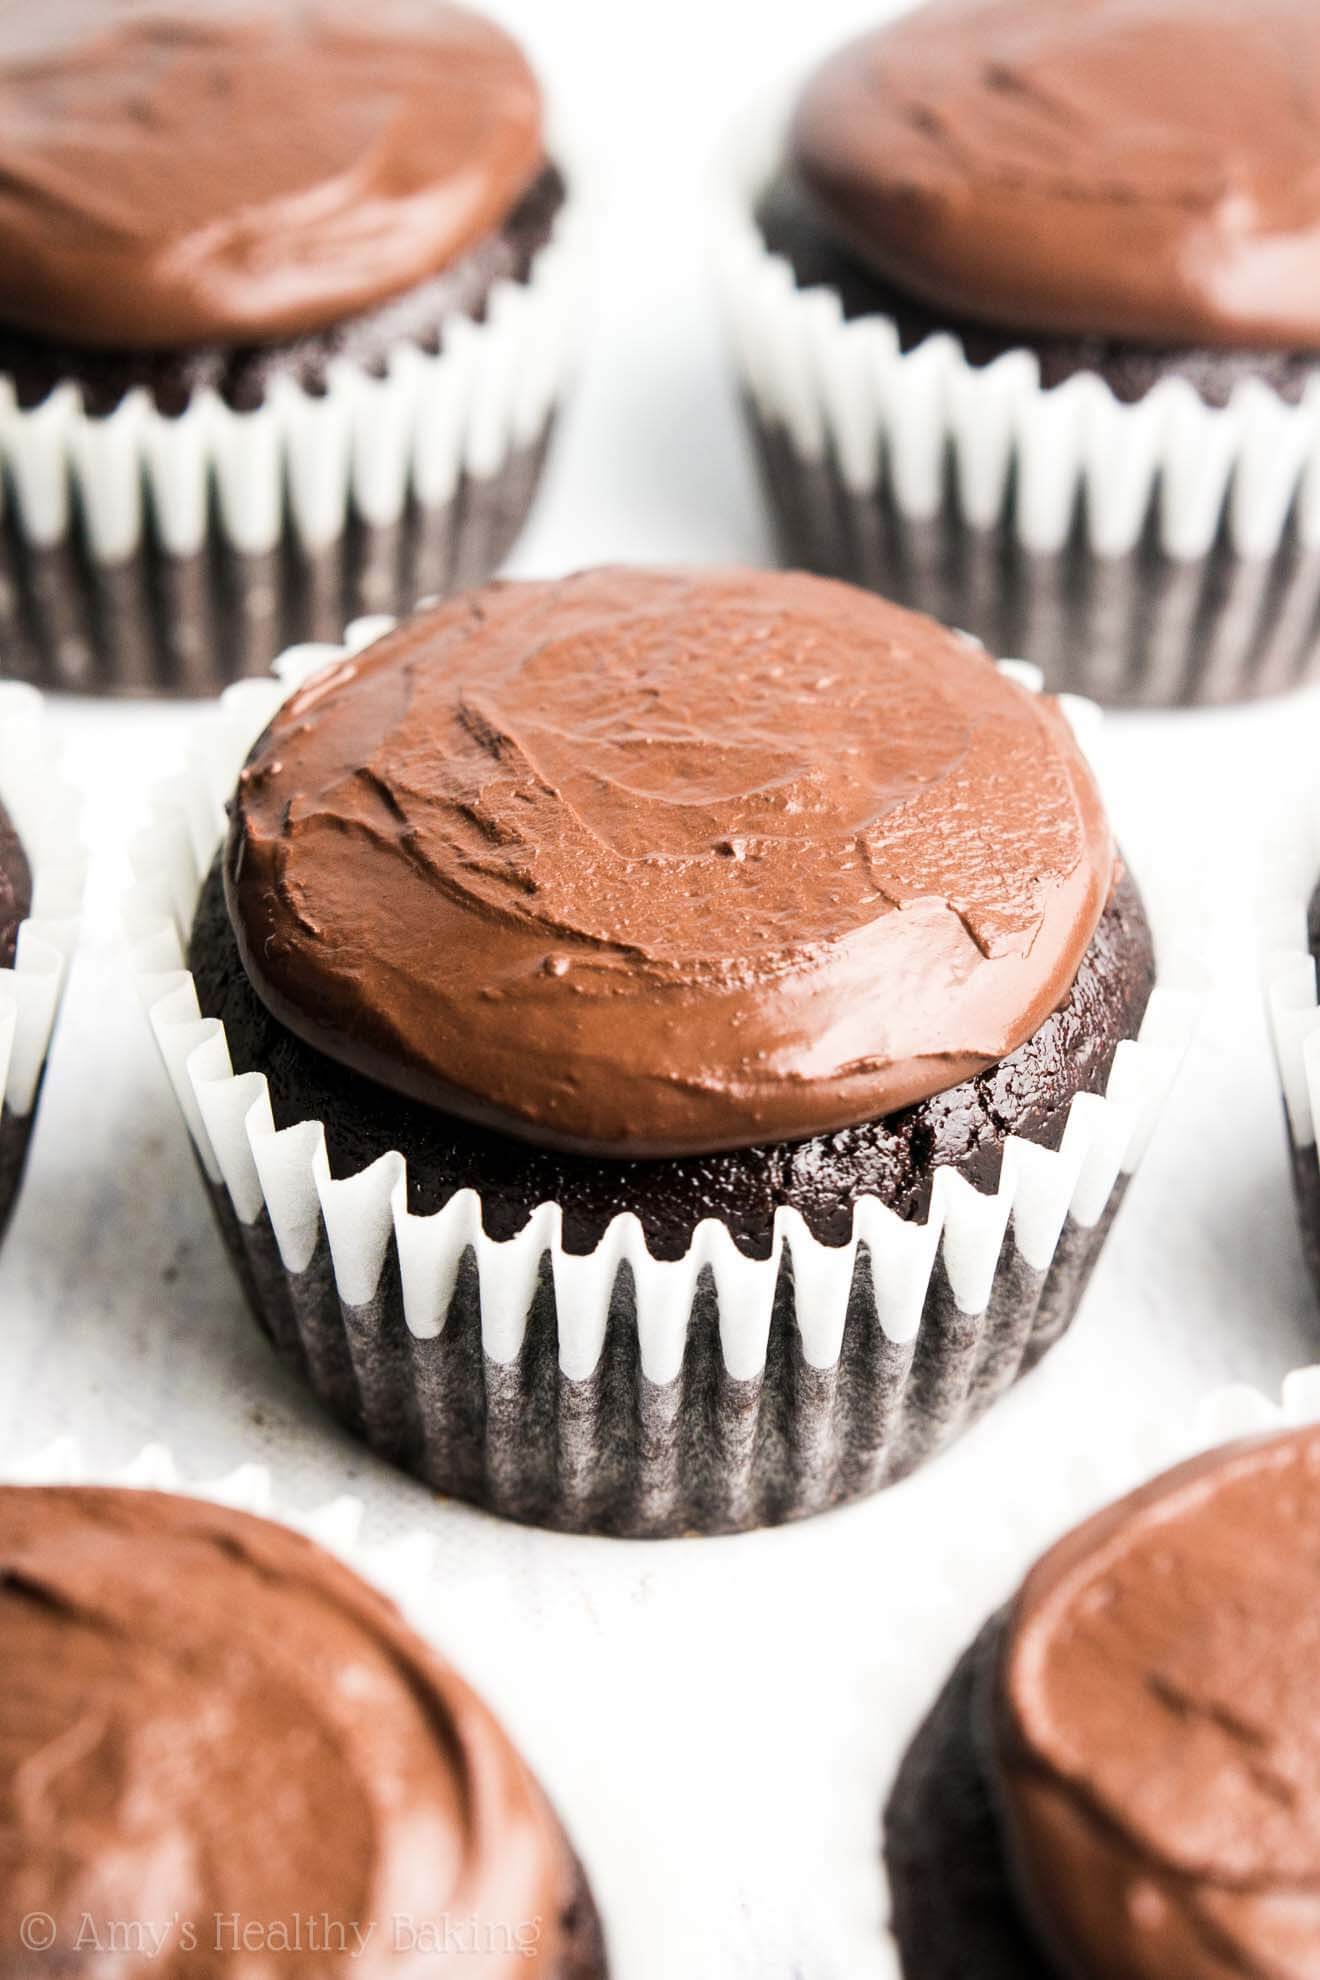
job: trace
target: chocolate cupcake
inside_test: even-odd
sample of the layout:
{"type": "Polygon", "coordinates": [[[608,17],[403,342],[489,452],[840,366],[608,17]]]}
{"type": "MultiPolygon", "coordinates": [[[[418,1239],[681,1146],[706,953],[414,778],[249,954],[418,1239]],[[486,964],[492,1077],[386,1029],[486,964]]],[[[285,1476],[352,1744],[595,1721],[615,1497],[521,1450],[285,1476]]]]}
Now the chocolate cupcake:
{"type": "Polygon", "coordinates": [[[442,0],[196,0],[172,8],[155,0],[72,0],[56,8],[9,9],[0,32],[0,461],[9,489],[0,532],[0,650],[6,671],[39,684],[101,692],[206,693],[268,664],[287,643],[332,636],[362,611],[393,611],[487,577],[509,549],[531,502],[570,356],[582,225],[544,135],[539,87],[520,49],[495,24],[442,0]]]}
{"type": "Polygon", "coordinates": [[[199,807],[186,842],[161,819],[135,915],[146,998],[255,1316],[333,1409],[381,1452],[442,1488],[522,1520],[633,1534],[735,1529],[806,1514],[875,1488],[920,1462],[1033,1364],[1070,1321],[1175,1055],[1134,1045],[1152,989],[1151,937],[1082,754],[1058,706],[1011,679],[969,642],[864,593],[804,575],[617,569],[487,589],[425,614],[305,679],[250,748],[274,701],[238,703],[186,790],[220,792],[242,767],[228,819],[199,807]]]}
{"type": "Polygon", "coordinates": [[[1320,1430],[1312,1427],[1223,1447],[1174,1470],[1074,1531],[1047,1555],[963,1659],[904,1760],[886,1817],[887,1856],[904,1974],[933,1980],[1227,1980],[1227,1976],[1309,1974],[1320,1959],[1320,1913],[1314,1893],[1318,1804],[1312,1637],[1320,1540],[1320,1430]]]}
{"type": "MultiPolygon", "coordinates": [[[[1320,970],[1320,888],[1318,884],[1308,897],[1301,889],[1297,899],[1280,903],[1280,948],[1269,949],[1270,915],[1266,914],[1264,971],[1275,1053],[1283,1093],[1290,1165],[1307,1268],[1320,1298],[1320,1156],[1317,1152],[1317,1122],[1320,1118],[1320,1004],[1317,997],[1317,975],[1320,970]]],[[[1303,834],[1303,844],[1320,845],[1320,820],[1313,820],[1310,835],[1303,834]]]]}
{"type": "Polygon", "coordinates": [[[488,1975],[600,1980],[607,1970],[599,1924],[575,1853],[539,1787],[486,1707],[376,1590],[300,1534],[249,1514],[168,1494],[101,1487],[0,1487],[0,1645],[8,1705],[0,1747],[0,1970],[9,1975],[55,1972],[174,1973],[419,1974],[452,1963],[488,1975]]]}
{"type": "Polygon", "coordinates": [[[40,698],[32,689],[0,682],[0,1237],[10,1219],[24,1172],[53,1030],[76,934],[84,873],[77,803],[58,772],[45,731],[40,698]]]}
{"type": "Polygon", "coordinates": [[[1314,675],[1320,659],[1320,290],[1314,245],[1320,206],[1312,164],[1320,132],[1308,86],[1320,72],[1320,15],[1304,0],[1234,9],[1199,0],[933,0],[844,48],[812,75],[788,113],[757,114],[733,149],[717,238],[730,324],[784,561],[861,581],[1042,666],[1049,684],[1116,704],[1224,702],[1281,690],[1314,675]]]}

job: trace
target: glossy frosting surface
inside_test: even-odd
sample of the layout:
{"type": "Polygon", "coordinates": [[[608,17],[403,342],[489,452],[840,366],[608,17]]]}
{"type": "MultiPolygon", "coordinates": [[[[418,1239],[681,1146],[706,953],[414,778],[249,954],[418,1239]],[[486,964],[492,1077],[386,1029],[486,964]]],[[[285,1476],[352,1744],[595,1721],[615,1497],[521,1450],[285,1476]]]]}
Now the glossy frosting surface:
{"type": "Polygon", "coordinates": [[[287,1028],[333,1057],[414,1098],[548,1145],[604,1154],[665,1155],[788,1140],[875,1118],[957,1083],[1019,1045],[1066,996],[1113,886],[1115,853],[1093,780],[1057,706],[1010,683],[981,652],[930,622],[849,587],[793,573],[612,569],[551,583],[497,585],[419,616],[293,696],[254,750],[236,793],[226,859],[226,893],[244,964],[256,991],[287,1028]]]}
{"type": "Polygon", "coordinates": [[[1320,1429],[1311,1428],[1197,1459],[1085,1525],[1049,1554],[1027,1581],[1010,1618],[999,1681],[997,1767],[1012,1858],[1041,1939],[1070,1980],[1299,1980],[1320,1970],[1320,1429]]]}
{"type": "Polygon", "coordinates": [[[210,342],[253,344],[311,331],[364,310],[435,274],[503,220],[544,164],[538,86],[520,50],[494,23],[437,0],[70,0],[0,9],[0,322],[77,345],[160,350],[210,342]]]}
{"type": "Polygon", "coordinates": [[[143,1980],[149,1975],[415,1975],[453,1964],[486,1980],[559,1972],[558,1911],[572,1876],[566,1843],[538,1789],[479,1700],[410,1630],[390,1603],[302,1536],[246,1515],[168,1495],[95,1489],[6,1487],[0,1503],[0,1971],[37,1971],[19,1952],[22,1918],[43,1913],[53,1938],[44,1969],[143,1980]],[[409,1942],[406,1926],[447,1919],[470,1937],[472,1958],[447,1962],[409,1942]],[[115,1948],[114,1923],[139,1928],[115,1948]]]}
{"type": "Polygon", "coordinates": [[[915,296],[965,317],[1017,328],[1192,345],[1320,348],[1320,11],[1311,0],[1065,0],[934,0],[840,51],[809,81],[792,137],[795,160],[825,219],[864,259],[915,296]]]}

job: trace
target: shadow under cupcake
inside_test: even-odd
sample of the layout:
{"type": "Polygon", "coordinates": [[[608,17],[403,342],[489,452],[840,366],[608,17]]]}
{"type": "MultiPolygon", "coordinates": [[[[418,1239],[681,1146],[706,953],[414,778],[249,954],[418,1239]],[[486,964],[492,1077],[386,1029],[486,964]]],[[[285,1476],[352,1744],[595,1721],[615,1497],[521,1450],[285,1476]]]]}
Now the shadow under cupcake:
{"type": "Polygon", "coordinates": [[[0,460],[6,495],[0,527],[0,654],[7,672],[40,685],[105,693],[211,693],[301,640],[336,637],[348,619],[478,583],[500,564],[527,516],[570,365],[581,255],[577,204],[546,147],[539,87],[519,47],[496,26],[458,6],[270,0],[238,12],[208,3],[171,14],[100,7],[21,10],[0,35],[0,460]]]}
{"type": "Polygon", "coordinates": [[[788,111],[755,115],[735,144],[718,202],[717,257],[746,401],[785,561],[867,584],[1042,666],[1049,685],[1117,704],[1186,705],[1275,693],[1314,676],[1320,649],[1320,303],[1315,274],[1314,120],[1296,82],[1320,63],[1317,16],[1288,0],[1242,11],[1198,1],[935,0],[845,47],[811,76],[788,111]]]}
{"type": "Polygon", "coordinates": [[[143,846],[135,921],[143,988],[229,1247],[259,1322],[333,1411],[381,1453],[445,1490],[530,1522],[639,1535],[730,1530],[797,1517],[876,1489],[939,1449],[1036,1361],[1070,1323],[1173,1066],[1178,999],[1153,989],[1151,934],[1064,714],[956,636],[857,590],[794,574],[604,570],[552,583],[498,585],[425,613],[328,667],[298,655],[291,698],[243,689],[172,801],[193,809],[184,832],[162,812],[143,846]]]}

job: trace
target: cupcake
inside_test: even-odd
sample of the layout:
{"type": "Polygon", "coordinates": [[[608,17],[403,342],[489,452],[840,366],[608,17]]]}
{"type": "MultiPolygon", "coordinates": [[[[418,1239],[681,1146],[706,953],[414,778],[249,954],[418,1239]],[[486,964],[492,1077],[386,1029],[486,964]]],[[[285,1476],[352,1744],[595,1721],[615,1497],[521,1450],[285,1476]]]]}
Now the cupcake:
{"type": "Polygon", "coordinates": [[[1320,1536],[1320,1429],[1313,1427],[1226,1446],[1170,1472],[1075,1530],[1046,1556],[963,1659],[904,1760],[886,1818],[887,1851],[903,1974],[938,1980],[1227,1980],[1228,1975],[1309,1975],[1320,1962],[1320,1908],[1314,1892],[1317,1807],[1320,1803],[1312,1649],[1320,1536]]]}
{"type": "Polygon", "coordinates": [[[10,9],[0,42],[0,464],[10,489],[0,534],[0,651],[6,671],[39,684],[104,692],[205,693],[268,664],[286,643],[330,635],[363,610],[394,611],[488,576],[509,549],[530,505],[566,372],[580,223],[545,138],[539,87],[520,48],[490,21],[442,0],[189,0],[76,0],[58,7],[10,9]]]}
{"type": "Polygon", "coordinates": [[[0,1746],[0,1969],[8,1975],[74,1971],[130,1978],[163,1973],[421,1974],[452,1963],[483,1975],[601,1980],[606,1970],[599,1923],[573,1850],[537,1783],[483,1703],[374,1589],[300,1534],[245,1513],[163,1493],[108,1488],[0,1486],[0,1638],[8,1704],[0,1746]]]}
{"type": "MultiPolygon", "coordinates": [[[[12,982],[20,927],[29,919],[32,901],[32,879],[29,859],[12,821],[0,800],[0,968],[12,982]]],[[[6,1105],[0,1120],[0,1234],[6,1224],[16,1198],[29,1140],[30,1121],[24,1121],[6,1105]]]]}
{"type": "MultiPolygon", "coordinates": [[[[1010,678],[969,642],[859,590],[797,573],[614,569],[472,592],[308,674],[283,706],[234,701],[178,799],[235,786],[229,808],[156,819],[133,912],[145,998],[194,1136],[220,1223],[258,1320],[332,1409],[380,1452],[441,1488],[525,1521],[632,1534],[746,1528],[815,1511],[887,1483],[955,1434],[1044,1352],[1070,1322],[1175,1054],[1135,1045],[1153,988],[1151,935],[1083,755],[1059,706],[1010,678]]],[[[1166,1038],[1175,1004],[1164,997],[1147,1022],[1166,1038]]]]}
{"type": "Polygon", "coordinates": [[[1266,0],[1245,10],[1196,0],[935,0],[845,46],[812,75],[787,113],[757,114],[735,143],[720,208],[717,247],[745,397],[785,561],[869,584],[1042,666],[1048,685],[1123,705],[1222,702],[1281,690],[1314,675],[1320,662],[1320,285],[1314,244],[1320,217],[1308,80],[1320,72],[1320,17],[1306,0],[1266,0]]]}
{"type": "MultiPolygon", "coordinates": [[[[1320,966],[1320,884],[1307,896],[1306,891],[1277,905],[1279,947],[1270,948],[1273,912],[1266,911],[1264,974],[1277,1067],[1283,1094],[1289,1162],[1307,1268],[1320,1298],[1320,1156],[1317,1152],[1317,1122],[1320,1118],[1320,1006],[1317,999],[1317,971],[1320,966]]],[[[1303,844],[1320,844],[1320,822],[1318,818],[1302,836],[1303,844]]],[[[1280,847],[1278,856],[1286,871],[1290,856],[1305,857],[1297,847],[1280,847]]]]}
{"type": "Polygon", "coordinates": [[[10,1220],[24,1172],[55,1021],[76,936],[83,877],[77,803],[59,775],[45,731],[40,697],[30,688],[0,682],[0,1236],[10,1220]]]}

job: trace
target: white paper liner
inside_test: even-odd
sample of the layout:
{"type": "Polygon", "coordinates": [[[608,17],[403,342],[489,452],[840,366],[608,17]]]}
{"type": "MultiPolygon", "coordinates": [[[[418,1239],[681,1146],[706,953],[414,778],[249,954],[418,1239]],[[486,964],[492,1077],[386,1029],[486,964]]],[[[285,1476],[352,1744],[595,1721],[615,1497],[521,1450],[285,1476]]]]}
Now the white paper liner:
{"type": "Polygon", "coordinates": [[[80,802],[60,773],[38,692],[17,683],[0,683],[0,799],[11,817],[27,855],[33,878],[32,912],[19,928],[14,966],[0,971],[0,1102],[10,1115],[24,1121],[33,1110],[76,938],[87,863],[80,841],[80,802]]]}
{"type": "Polygon", "coordinates": [[[1256,912],[1262,985],[1283,1104],[1292,1185],[1304,1257],[1316,1294],[1320,1296],[1320,1095],[1320,993],[1316,962],[1309,948],[1309,904],[1320,880],[1320,800],[1310,779],[1303,791],[1295,795],[1261,864],[1271,890],[1256,912]]]}
{"type": "Polygon", "coordinates": [[[505,279],[493,288],[482,322],[456,317],[444,325],[444,349],[434,356],[406,342],[391,353],[382,377],[340,357],[328,366],[324,392],[311,392],[289,377],[277,378],[259,409],[235,412],[210,389],[197,392],[181,416],[163,414],[144,387],[132,390],[109,416],[87,414],[77,384],[65,383],[34,409],[19,409],[11,380],[0,374],[0,470],[11,485],[18,527],[28,543],[42,550],[61,544],[80,517],[95,561],[112,566],[129,560],[140,548],[148,516],[166,553],[185,558],[202,550],[211,525],[212,502],[230,546],[246,556],[272,551],[282,537],[287,513],[304,551],[314,555],[340,538],[352,512],[374,527],[398,523],[411,496],[428,509],[450,501],[464,475],[488,480],[541,436],[569,381],[578,345],[589,223],[574,184],[524,282],[505,279]]]}
{"type": "Polygon", "coordinates": [[[104,1471],[90,1463],[76,1438],[66,1436],[21,1457],[7,1455],[0,1466],[0,1483],[19,1485],[95,1485],[175,1493],[274,1520],[305,1534],[390,1595],[420,1631],[433,1637],[435,1608],[425,1600],[433,1570],[434,1539],[420,1528],[369,1545],[363,1536],[364,1508],[360,1500],[345,1494],[306,1511],[282,1502],[268,1466],[247,1462],[220,1477],[200,1480],[188,1477],[165,1443],[147,1444],[131,1461],[104,1471]]]}
{"type": "Polygon", "coordinates": [[[1120,402],[1101,376],[1083,372],[1047,390],[1033,352],[1013,349],[985,367],[972,366],[954,334],[933,335],[904,355],[893,322],[880,315],[845,321],[838,295],[826,287],[799,289],[787,260],[768,251],[755,220],[755,205],[782,162],[797,83],[748,111],[728,140],[712,188],[712,245],[728,332],[740,373],[765,422],[785,429],[797,454],[813,464],[831,454],[850,493],[871,496],[886,475],[900,510],[912,522],[933,520],[944,507],[949,460],[965,522],[980,530],[999,525],[1011,487],[1013,532],[1024,550],[1045,555],[1060,551],[1068,540],[1082,494],[1090,548],[1099,558],[1118,559],[1135,549],[1155,503],[1160,547],[1169,559],[1192,562],[1209,554],[1225,522],[1232,547],[1246,560],[1275,555],[1290,524],[1303,550],[1320,549],[1320,376],[1294,406],[1256,380],[1240,384],[1225,407],[1209,407],[1186,379],[1168,378],[1135,403],[1120,402]]]}
{"type": "Polygon", "coordinates": [[[1320,1003],[1316,965],[1307,940],[1310,901],[1320,882],[1320,799],[1310,778],[1303,787],[1280,794],[1279,814],[1260,861],[1268,889],[1257,903],[1255,917],[1261,976],[1290,1140],[1295,1157],[1310,1151],[1314,1162],[1320,1113],[1320,1003]]]}
{"type": "MultiPolygon", "coordinates": [[[[397,1244],[405,1318],[415,1338],[441,1333],[464,1254],[474,1253],[479,1278],[482,1345],[491,1362],[509,1365],[520,1353],[543,1254],[549,1253],[557,1304],[559,1367],[571,1381],[588,1378],[600,1361],[619,1265],[632,1267],[642,1373],[656,1385],[671,1383],[681,1370],[697,1282],[708,1269],[717,1289],[722,1362],[734,1381],[750,1381],[764,1369],[781,1257],[791,1254],[803,1353],[811,1369],[830,1369],[838,1361],[860,1245],[869,1249],[876,1318],[890,1342],[913,1340],[938,1260],[963,1314],[985,1312],[1009,1231],[1014,1251],[1034,1273],[1047,1271],[1066,1224],[1095,1230],[1119,1182],[1138,1166],[1201,1004],[1200,991],[1161,981],[1153,993],[1139,1040],[1120,1043],[1105,1096],[1078,1094],[1059,1151],[1010,1137],[998,1190],[983,1193],[949,1168],[938,1171],[929,1217],[911,1224],[874,1198],[858,1204],[851,1241],[837,1248],[821,1243],[791,1208],[777,1211],[770,1258],[748,1260],[719,1221],[703,1220],[684,1259],[664,1262],[652,1258],[636,1216],[619,1215],[590,1255],[571,1254],[561,1244],[561,1206],[547,1202],[506,1242],[485,1235],[477,1193],[464,1189],[430,1217],[408,1211],[405,1155],[395,1151],[349,1179],[332,1179],[320,1121],[276,1130],[264,1076],[234,1075],[222,1022],[202,1017],[184,954],[198,893],[224,830],[224,805],[250,747],[283,699],[312,672],[376,638],[389,622],[369,619],[350,628],[345,647],[297,647],[276,662],[277,680],[244,682],[229,690],[198,733],[187,771],[162,793],[133,857],[138,881],[124,908],[138,984],[167,1071],[207,1176],[225,1187],[241,1225],[268,1213],[286,1271],[302,1273],[325,1235],[340,1299],[349,1307],[365,1306],[377,1289],[392,1236],[397,1244]]],[[[1083,731],[1093,710],[1073,704],[1083,731]]],[[[1016,668],[1019,677],[1038,686],[1035,670],[1016,668]]]]}

